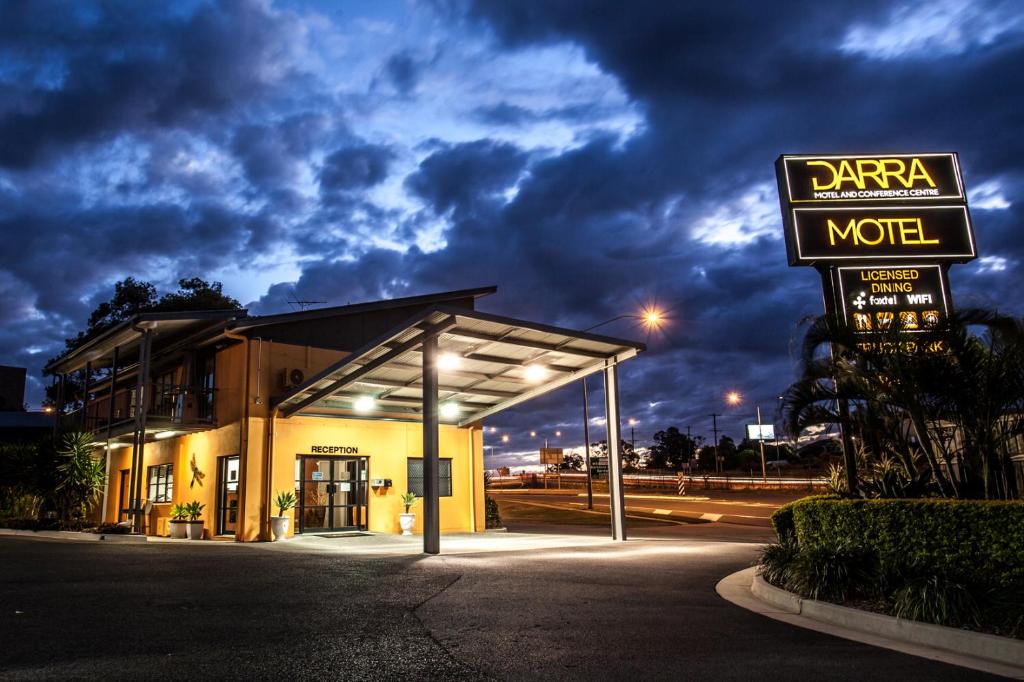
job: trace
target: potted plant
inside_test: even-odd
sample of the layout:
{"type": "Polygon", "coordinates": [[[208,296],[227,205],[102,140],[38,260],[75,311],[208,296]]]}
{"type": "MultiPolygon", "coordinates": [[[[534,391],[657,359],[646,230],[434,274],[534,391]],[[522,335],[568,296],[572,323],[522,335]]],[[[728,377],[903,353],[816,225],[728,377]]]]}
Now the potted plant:
{"type": "Polygon", "coordinates": [[[170,524],[170,537],[174,539],[185,539],[187,536],[187,531],[188,523],[187,519],[188,513],[186,509],[186,505],[180,503],[176,503],[172,505],[170,512],[171,519],[170,524]]]}
{"type": "Polygon", "coordinates": [[[188,539],[193,540],[201,540],[203,536],[204,524],[201,518],[202,512],[206,505],[197,501],[193,501],[184,505],[186,513],[188,517],[187,528],[188,539]]]}
{"type": "Polygon", "coordinates": [[[415,514],[411,513],[410,509],[416,502],[419,498],[415,493],[407,492],[400,497],[401,502],[404,506],[406,512],[400,515],[400,526],[402,531],[402,535],[412,535],[412,531],[415,521],[415,514]]]}
{"type": "Polygon", "coordinates": [[[278,492],[274,502],[279,511],[279,516],[271,516],[271,529],[274,537],[274,541],[279,541],[283,540],[287,537],[290,521],[290,517],[285,514],[295,507],[297,502],[294,492],[289,490],[278,492]]]}

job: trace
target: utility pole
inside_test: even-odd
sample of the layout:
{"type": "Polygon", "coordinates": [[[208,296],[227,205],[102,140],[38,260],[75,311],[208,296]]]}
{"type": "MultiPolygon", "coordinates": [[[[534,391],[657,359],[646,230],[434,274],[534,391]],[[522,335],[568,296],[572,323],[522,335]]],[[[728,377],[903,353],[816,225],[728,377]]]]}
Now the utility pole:
{"type": "Polygon", "coordinates": [[[715,469],[716,473],[720,473],[720,467],[719,446],[717,424],[717,417],[722,415],[718,413],[712,413],[713,423],[714,444],[715,462],[715,469]]]}
{"type": "Polygon", "coordinates": [[[688,451],[687,466],[692,475],[692,460],[694,452],[693,449],[693,443],[691,435],[691,425],[687,425],[687,435],[688,451]]]}

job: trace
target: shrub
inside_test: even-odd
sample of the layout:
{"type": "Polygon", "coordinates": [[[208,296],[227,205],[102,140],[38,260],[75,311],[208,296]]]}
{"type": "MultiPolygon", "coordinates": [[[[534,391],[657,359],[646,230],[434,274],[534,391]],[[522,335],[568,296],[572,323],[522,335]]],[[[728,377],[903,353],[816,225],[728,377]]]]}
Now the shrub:
{"type": "Polygon", "coordinates": [[[499,508],[494,498],[487,496],[485,498],[485,527],[489,529],[494,528],[499,528],[503,527],[502,520],[501,520],[499,508]]]}
{"type": "Polygon", "coordinates": [[[132,529],[130,524],[114,523],[103,523],[91,531],[97,534],[105,534],[109,535],[113,534],[122,535],[131,533],[132,529]]]}
{"type": "Polygon", "coordinates": [[[40,496],[18,489],[7,489],[0,497],[0,518],[27,519],[35,519],[39,517],[43,500],[40,496]]]}
{"type": "Polygon", "coordinates": [[[877,589],[878,563],[873,553],[868,549],[848,543],[839,543],[830,545],[819,545],[800,549],[786,571],[786,585],[806,598],[842,601],[855,594],[873,594],[877,589]]]}
{"type": "Polygon", "coordinates": [[[1024,560],[1024,502],[922,499],[909,500],[893,499],[851,500],[850,499],[804,498],[789,505],[789,509],[773,522],[785,532],[789,515],[801,551],[843,542],[870,550],[884,566],[915,564],[926,567],[928,574],[955,577],[963,567],[970,566],[975,575],[984,578],[994,586],[1009,586],[1020,582],[1024,560]]]}
{"type": "Polygon", "coordinates": [[[758,563],[758,572],[765,580],[774,585],[781,587],[789,586],[790,574],[794,561],[798,558],[799,548],[792,534],[788,533],[783,535],[778,544],[771,544],[764,547],[761,552],[758,563]]]}
{"type": "Polygon", "coordinates": [[[978,605],[968,585],[936,574],[912,579],[894,593],[894,615],[901,618],[955,627],[970,624],[977,624],[979,617],[978,605]]]}

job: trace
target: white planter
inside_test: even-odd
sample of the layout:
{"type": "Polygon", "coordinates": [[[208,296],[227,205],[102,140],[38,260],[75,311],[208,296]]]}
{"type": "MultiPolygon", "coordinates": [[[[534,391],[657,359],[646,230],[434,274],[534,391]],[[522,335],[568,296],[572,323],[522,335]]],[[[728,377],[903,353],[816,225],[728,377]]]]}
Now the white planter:
{"type": "Polygon", "coordinates": [[[270,518],[271,524],[271,529],[274,536],[274,542],[286,539],[290,523],[290,517],[286,516],[273,516],[270,518]]]}
{"type": "Polygon", "coordinates": [[[412,530],[414,526],[416,515],[413,513],[404,513],[399,515],[400,521],[400,526],[402,531],[402,535],[412,535],[412,530]]]}
{"type": "Polygon", "coordinates": [[[202,521],[190,521],[185,524],[187,527],[187,536],[189,540],[202,540],[203,536],[204,524],[202,521]]]}
{"type": "Polygon", "coordinates": [[[174,539],[185,539],[187,536],[188,528],[187,530],[188,523],[183,521],[170,521],[170,537],[174,539]]]}

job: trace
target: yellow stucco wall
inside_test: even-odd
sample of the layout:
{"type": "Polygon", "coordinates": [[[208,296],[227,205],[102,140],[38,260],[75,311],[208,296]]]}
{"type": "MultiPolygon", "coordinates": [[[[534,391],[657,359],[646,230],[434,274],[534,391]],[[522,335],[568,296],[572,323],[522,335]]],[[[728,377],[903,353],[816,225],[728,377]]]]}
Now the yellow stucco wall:
{"type": "MultiPolygon", "coordinates": [[[[407,490],[407,458],[422,456],[422,426],[418,423],[362,419],[347,419],[308,417],[275,420],[273,439],[273,480],[271,500],[282,490],[295,490],[296,459],[298,455],[327,456],[313,452],[313,446],[347,446],[357,448],[359,457],[368,458],[368,479],[392,479],[392,488],[371,488],[368,497],[368,530],[372,532],[400,533],[398,516],[404,510],[398,497],[407,490]]],[[[484,530],[482,430],[443,425],[439,429],[440,456],[452,459],[452,496],[440,498],[440,526],[442,532],[470,532],[484,530]]],[[[263,449],[267,441],[266,432],[267,420],[253,418],[249,449],[250,459],[249,473],[251,486],[254,470],[262,471],[263,449]]],[[[250,494],[247,498],[245,515],[247,522],[259,514],[256,499],[262,496],[250,494]]],[[[411,511],[417,515],[415,532],[422,532],[422,510],[419,502],[411,511]]],[[[257,526],[246,523],[245,539],[256,539],[257,526]]],[[[295,531],[294,513],[290,531],[295,531]]]]}
{"type": "MultiPolygon", "coordinates": [[[[238,538],[247,541],[266,539],[264,518],[274,496],[281,490],[294,490],[296,455],[313,455],[313,445],[344,445],[358,448],[358,456],[368,458],[369,478],[391,478],[391,489],[371,489],[368,498],[368,529],[373,532],[399,533],[400,494],[407,490],[407,458],[422,456],[422,428],[420,423],[346,418],[294,417],[274,420],[273,449],[273,479],[269,498],[265,486],[264,465],[269,436],[268,408],[274,395],[282,394],[281,377],[284,368],[303,368],[308,376],[345,356],[341,352],[275,343],[249,343],[249,394],[245,395],[246,343],[236,345],[217,353],[217,416],[219,428],[146,443],[142,470],[142,498],[147,499],[148,467],[159,464],[174,463],[173,502],[156,505],[148,521],[149,533],[167,535],[170,504],[197,500],[206,505],[203,518],[208,538],[214,534],[217,485],[217,457],[240,454],[240,429],[245,425],[244,410],[248,404],[247,442],[242,463],[243,490],[238,522],[238,538]],[[193,483],[192,458],[205,478],[193,483]]],[[[443,425],[439,426],[440,456],[452,459],[452,496],[440,499],[440,523],[442,532],[466,532],[484,529],[483,456],[482,430],[443,425]]],[[[117,521],[121,470],[130,469],[131,447],[112,450],[104,521],[117,521]]],[[[411,510],[417,515],[415,532],[422,532],[422,506],[420,502],[411,510]]]]}
{"type": "MultiPolygon", "coordinates": [[[[173,486],[171,502],[155,504],[148,522],[150,534],[166,535],[171,504],[198,501],[206,505],[203,515],[207,537],[215,532],[214,518],[217,484],[217,457],[238,454],[239,422],[221,428],[145,443],[142,471],[142,499],[148,499],[148,470],[150,466],[173,463],[173,486]],[[197,471],[203,476],[196,475],[192,468],[193,455],[197,471]]],[[[130,469],[132,450],[128,447],[112,451],[110,473],[104,520],[111,523],[117,520],[120,482],[120,471],[130,469]]]]}

